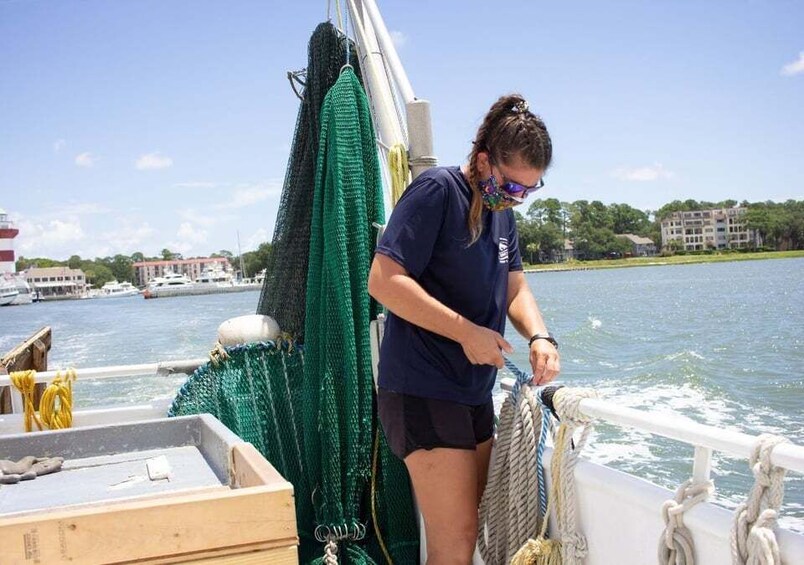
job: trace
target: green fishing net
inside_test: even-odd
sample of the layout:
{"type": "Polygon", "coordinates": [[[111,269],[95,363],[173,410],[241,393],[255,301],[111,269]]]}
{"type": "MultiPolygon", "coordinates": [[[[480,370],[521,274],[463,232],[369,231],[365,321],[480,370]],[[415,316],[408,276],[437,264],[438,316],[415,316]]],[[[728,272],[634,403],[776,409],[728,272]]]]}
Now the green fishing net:
{"type": "MultiPolygon", "coordinates": [[[[210,412],[241,437],[254,444],[294,486],[301,562],[306,564],[321,563],[325,540],[337,542],[339,564],[417,563],[419,533],[405,465],[390,453],[377,421],[370,349],[369,323],[380,310],[367,294],[367,279],[376,236],[372,223],[383,221],[381,178],[368,102],[355,69],[341,65],[315,119],[320,125],[320,140],[313,153],[302,155],[314,163],[313,188],[309,189],[308,215],[294,212],[300,201],[288,195],[282,226],[290,233],[303,230],[295,222],[306,225],[305,272],[287,275],[285,283],[295,285],[294,291],[302,293],[303,315],[282,313],[285,306],[298,307],[297,297],[285,304],[287,289],[280,289],[282,301],[268,296],[268,279],[260,305],[271,304],[281,329],[297,339],[278,343],[256,343],[228,348],[225,359],[198,368],[175,398],[170,415],[210,412]],[[284,323],[302,323],[295,331],[288,331],[284,323]]],[[[318,33],[335,33],[327,23],[316,29],[311,46],[318,33]]],[[[290,163],[287,178],[304,176],[290,163]]],[[[311,89],[309,68],[306,93],[311,89]]]]}

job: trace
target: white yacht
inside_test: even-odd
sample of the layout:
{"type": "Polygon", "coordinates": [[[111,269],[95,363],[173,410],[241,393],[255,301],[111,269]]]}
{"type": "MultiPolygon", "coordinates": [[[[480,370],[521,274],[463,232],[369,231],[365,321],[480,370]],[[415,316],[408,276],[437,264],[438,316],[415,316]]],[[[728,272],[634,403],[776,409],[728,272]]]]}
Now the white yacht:
{"type": "Polygon", "coordinates": [[[119,282],[115,279],[104,284],[98,293],[93,297],[98,298],[106,298],[129,297],[139,295],[139,290],[128,281],[119,282]]]}
{"type": "Polygon", "coordinates": [[[16,284],[12,278],[0,277],[0,306],[11,305],[18,298],[19,294],[16,284]]]}
{"type": "Polygon", "coordinates": [[[22,273],[12,274],[8,273],[0,277],[0,287],[2,287],[2,296],[6,299],[0,298],[0,305],[26,305],[37,301],[37,293],[32,288],[22,273]],[[5,302],[12,293],[12,288],[16,288],[17,294],[10,302],[5,302]]]}
{"type": "Polygon", "coordinates": [[[147,290],[153,290],[161,288],[170,288],[185,287],[193,285],[193,281],[188,277],[186,275],[173,272],[167,272],[161,277],[157,277],[151,280],[148,284],[147,290]]]}
{"type": "Polygon", "coordinates": [[[234,283],[232,275],[216,264],[217,265],[205,267],[201,274],[195,281],[198,284],[221,286],[225,287],[232,286],[234,283]]]}

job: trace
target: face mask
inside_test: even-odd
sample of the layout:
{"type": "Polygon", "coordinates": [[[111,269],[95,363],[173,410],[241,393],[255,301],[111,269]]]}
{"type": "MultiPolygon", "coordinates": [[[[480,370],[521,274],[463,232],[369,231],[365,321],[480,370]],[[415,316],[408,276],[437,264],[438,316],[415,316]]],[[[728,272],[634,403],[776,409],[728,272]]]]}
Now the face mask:
{"type": "Polygon", "coordinates": [[[523,200],[510,195],[500,187],[496,177],[493,175],[486,180],[478,183],[484,206],[491,211],[501,211],[512,207],[522,203],[523,200]]]}

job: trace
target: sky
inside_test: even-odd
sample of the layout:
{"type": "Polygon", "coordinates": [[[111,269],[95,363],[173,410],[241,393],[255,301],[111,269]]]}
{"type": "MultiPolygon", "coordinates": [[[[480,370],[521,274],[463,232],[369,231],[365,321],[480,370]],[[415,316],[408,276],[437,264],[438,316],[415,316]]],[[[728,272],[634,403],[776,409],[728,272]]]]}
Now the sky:
{"type": "MultiPolygon", "coordinates": [[[[305,67],[307,42],[316,25],[327,18],[327,1],[207,0],[0,0],[0,205],[19,226],[16,255],[65,259],[74,254],[89,258],[139,251],[156,256],[164,247],[188,256],[202,256],[225,249],[237,252],[238,232],[243,252],[271,240],[298,109],[285,73],[305,67]]],[[[481,119],[499,95],[519,91],[544,120],[554,143],[554,159],[540,196],[565,201],[596,200],[653,210],[675,199],[758,201],[804,199],[804,1],[534,1],[378,1],[416,95],[431,102],[435,151],[441,165],[462,164],[481,119]]]]}

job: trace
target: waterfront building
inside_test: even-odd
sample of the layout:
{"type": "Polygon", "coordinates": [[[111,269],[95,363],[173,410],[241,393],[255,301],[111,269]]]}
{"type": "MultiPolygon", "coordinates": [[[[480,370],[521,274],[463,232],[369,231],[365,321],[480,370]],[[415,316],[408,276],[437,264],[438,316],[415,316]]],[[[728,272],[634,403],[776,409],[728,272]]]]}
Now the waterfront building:
{"type": "Polygon", "coordinates": [[[15,256],[13,246],[13,240],[18,235],[19,231],[3,209],[0,209],[0,274],[7,273],[14,273],[16,269],[15,262],[15,256]]]}
{"type": "Polygon", "coordinates": [[[636,257],[655,256],[657,253],[657,249],[655,244],[651,239],[633,234],[617,234],[617,237],[627,239],[632,245],[632,256],[636,257]]]}
{"type": "Polygon", "coordinates": [[[661,224],[662,248],[668,248],[674,241],[682,250],[693,251],[709,249],[722,249],[756,247],[761,246],[761,239],[757,231],[747,228],[744,216],[747,208],[737,207],[730,208],[693,211],[673,212],[662,219],[661,224]]]}
{"type": "Polygon", "coordinates": [[[134,285],[144,287],[153,279],[169,273],[184,274],[194,282],[206,271],[223,271],[231,274],[231,266],[227,257],[200,257],[202,258],[151,261],[137,262],[133,264],[134,272],[134,285]]]}
{"type": "Polygon", "coordinates": [[[80,298],[86,295],[88,288],[83,270],[61,266],[44,268],[30,268],[23,273],[28,283],[39,295],[43,300],[52,299],[61,299],[80,298]]]}

